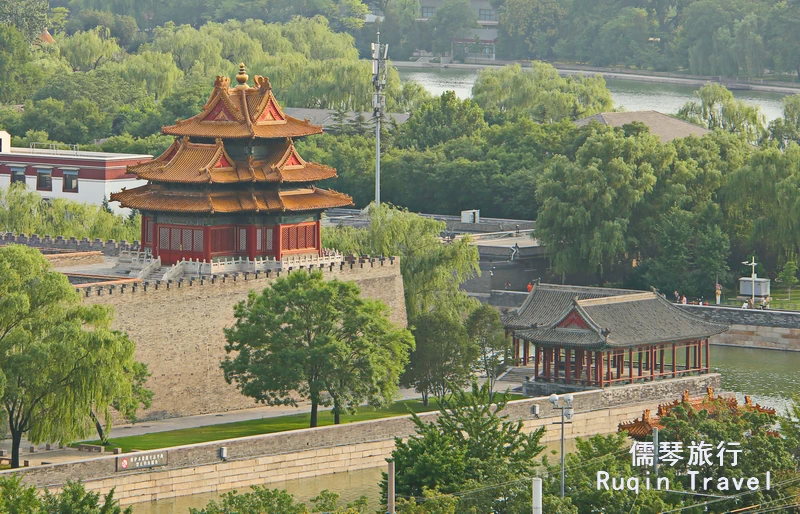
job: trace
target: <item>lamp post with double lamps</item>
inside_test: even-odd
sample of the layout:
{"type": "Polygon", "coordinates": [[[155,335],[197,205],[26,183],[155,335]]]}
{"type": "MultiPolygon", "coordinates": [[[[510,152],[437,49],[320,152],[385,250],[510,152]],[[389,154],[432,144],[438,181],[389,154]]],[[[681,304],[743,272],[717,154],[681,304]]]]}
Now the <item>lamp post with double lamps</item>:
{"type": "Polygon", "coordinates": [[[751,276],[752,281],[751,286],[751,307],[755,307],[755,289],[756,275],[755,268],[757,264],[755,261],[754,255],[751,262],[743,261],[742,264],[747,265],[752,267],[751,276]]]}
{"type": "Polygon", "coordinates": [[[564,439],[564,425],[573,423],[570,421],[566,421],[572,419],[574,415],[573,402],[573,394],[567,394],[560,398],[557,394],[551,394],[549,400],[552,404],[554,409],[558,409],[561,410],[561,421],[552,423],[561,426],[561,498],[565,498],[565,462],[564,439]],[[563,400],[564,404],[560,405],[558,400],[563,400]]]}

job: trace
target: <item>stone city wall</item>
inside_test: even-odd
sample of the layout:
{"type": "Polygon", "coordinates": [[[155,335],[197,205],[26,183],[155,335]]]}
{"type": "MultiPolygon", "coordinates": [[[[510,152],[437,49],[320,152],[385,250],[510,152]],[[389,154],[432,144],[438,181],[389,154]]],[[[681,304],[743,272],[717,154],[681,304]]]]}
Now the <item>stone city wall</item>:
{"type": "Polygon", "coordinates": [[[102,251],[91,250],[93,251],[70,252],[46,254],[44,256],[52,265],[56,269],[66,267],[99,264],[104,263],[104,255],[102,251]]]}
{"type": "MultiPolygon", "coordinates": [[[[374,467],[384,464],[394,447],[394,437],[407,437],[415,432],[410,416],[392,418],[197,444],[138,454],[166,453],[166,465],[153,470],[117,471],[117,459],[138,455],[105,456],[79,462],[25,468],[17,471],[26,483],[55,490],[69,479],[83,481],[88,489],[104,493],[115,487],[115,498],[126,504],[207,492],[218,492],[255,485],[374,467]],[[222,460],[220,450],[227,448],[227,458],[222,460]]],[[[692,396],[705,395],[708,387],[718,388],[720,378],[718,373],[574,393],[575,416],[571,425],[567,425],[565,435],[569,438],[616,432],[619,423],[642,415],[644,409],[655,410],[659,403],[674,401],[687,389],[692,396]]],[[[505,411],[511,420],[523,420],[527,433],[545,425],[547,429],[543,442],[556,440],[561,434],[551,424],[560,414],[545,397],[510,402],[505,411]],[[538,419],[532,413],[534,404],[541,410],[538,419]]],[[[419,416],[426,421],[435,420],[436,412],[419,416]]],[[[3,471],[0,476],[13,472],[3,471]]]]}
{"type": "Polygon", "coordinates": [[[54,236],[47,235],[43,236],[35,234],[30,235],[22,234],[8,233],[0,233],[0,244],[10,244],[15,243],[40,248],[50,248],[64,250],[70,250],[83,252],[94,250],[99,251],[108,256],[118,256],[121,250],[139,251],[139,241],[134,241],[130,243],[124,240],[118,241],[112,240],[104,241],[100,239],[89,240],[88,238],[78,239],[74,237],[54,236]]]}
{"type": "MultiPolygon", "coordinates": [[[[254,400],[241,395],[234,386],[226,383],[219,364],[225,356],[223,328],[232,326],[235,320],[233,310],[235,304],[245,299],[250,290],[260,291],[285,272],[273,273],[242,273],[237,276],[208,279],[182,279],[174,283],[159,282],[147,285],[138,282],[83,287],[79,289],[85,303],[112,305],[115,310],[114,328],[126,331],[137,344],[136,358],[147,364],[151,375],[146,385],[155,392],[152,407],[139,415],[142,420],[191,415],[254,407],[254,400]]],[[[326,278],[353,281],[361,288],[362,296],[382,300],[389,308],[391,321],[398,325],[407,326],[403,285],[398,258],[386,259],[369,259],[321,268],[326,278]]],[[[291,272],[309,272],[302,268],[291,272]]]]}
{"type": "Polygon", "coordinates": [[[793,351],[800,351],[800,312],[736,308],[711,306],[681,305],[684,310],[713,322],[729,325],[729,330],[710,339],[711,344],[793,351]]]}

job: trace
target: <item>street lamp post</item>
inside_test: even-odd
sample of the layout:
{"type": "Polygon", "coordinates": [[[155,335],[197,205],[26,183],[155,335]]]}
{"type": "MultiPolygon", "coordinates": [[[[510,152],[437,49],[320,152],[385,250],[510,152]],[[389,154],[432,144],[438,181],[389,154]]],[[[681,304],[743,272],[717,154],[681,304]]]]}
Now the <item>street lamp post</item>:
{"type": "Polygon", "coordinates": [[[561,492],[561,498],[565,498],[565,461],[564,438],[564,426],[572,422],[567,420],[571,420],[574,414],[574,410],[572,406],[573,402],[573,394],[567,394],[560,398],[555,394],[551,394],[549,400],[552,404],[554,409],[558,409],[561,410],[561,421],[552,423],[561,425],[561,492]],[[563,399],[565,405],[559,405],[559,400],[563,399]]]}
{"type": "Polygon", "coordinates": [[[755,268],[757,264],[755,261],[754,255],[751,262],[743,261],[742,264],[746,265],[751,266],[752,270],[751,271],[751,281],[752,279],[751,288],[751,300],[752,306],[755,306],[755,283],[756,275],[755,268]]]}

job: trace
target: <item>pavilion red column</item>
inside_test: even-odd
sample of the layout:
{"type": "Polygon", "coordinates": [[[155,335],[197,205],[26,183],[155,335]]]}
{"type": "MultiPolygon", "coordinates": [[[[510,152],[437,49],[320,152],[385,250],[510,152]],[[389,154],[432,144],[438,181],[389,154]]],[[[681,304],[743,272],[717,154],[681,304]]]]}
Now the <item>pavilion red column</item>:
{"type": "Polygon", "coordinates": [[[523,347],[523,366],[527,366],[529,363],[529,343],[526,339],[522,341],[523,347]]]}
{"type": "Polygon", "coordinates": [[[520,365],[520,355],[519,340],[516,336],[513,339],[514,362],[515,367],[520,365]]]}
{"type": "Polygon", "coordinates": [[[586,351],[586,358],[587,359],[586,366],[586,385],[591,385],[594,381],[592,375],[592,355],[593,355],[591,351],[586,351]]]}
{"type": "Polygon", "coordinates": [[[672,375],[674,379],[677,375],[677,350],[676,343],[672,342],[672,375]]]}
{"type": "Polygon", "coordinates": [[[603,387],[604,383],[603,364],[603,352],[596,352],[596,368],[597,382],[600,387],[603,387]]]}
{"type": "Polygon", "coordinates": [[[621,378],[622,369],[624,368],[624,350],[615,351],[616,357],[616,380],[621,378]]]}
{"type": "Polygon", "coordinates": [[[153,258],[157,258],[159,253],[160,241],[159,228],[159,224],[152,220],[151,224],[152,228],[152,232],[151,253],[153,258]]]}
{"type": "Polygon", "coordinates": [[[252,261],[255,260],[257,253],[257,233],[256,226],[251,224],[247,226],[246,230],[247,238],[247,249],[248,259],[252,261]]]}
{"type": "Polygon", "coordinates": [[[659,373],[663,376],[664,372],[664,357],[665,351],[662,344],[659,347],[660,361],[659,365],[660,367],[659,373]]]}
{"type": "Polygon", "coordinates": [[[554,354],[554,362],[553,379],[557,382],[559,378],[559,370],[561,359],[561,349],[562,348],[558,347],[553,348],[554,354]]]}
{"type": "Polygon", "coordinates": [[[611,361],[612,357],[612,351],[608,351],[606,352],[607,368],[607,379],[610,383],[613,377],[612,370],[612,365],[611,361]]]}
{"type": "Polygon", "coordinates": [[[575,361],[576,367],[575,365],[574,375],[576,383],[580,383],[582,379],[581,378],[584,360],[585,351],[581,349],[575,351],[575,361]]]}
{"type": "Polygon", "coordinates": [[[275,249],[275,258],[278,262],[282,259],[283,233],[283,228],[280,224],[275,226],[274,230],[275,232],[275,239],[276,239],[274,247],[275,249]]]}
{"type": "Polygon", "coordinates": [[[633,382],[633,347],[629,348],[629,380],[632,385],[633,382]]]}
{"type": "Polygon", "coordinates": [[[572,350],[568,348],[565,351],[565,384],[570,384],[571,366],[571,358],[572,350]]]}
{"type": "Polygon", "coordinates": [[[651,381],[653,381],[655,377],[655,347],[651,345],[648,349],[651,381]]]}
{"type": "Polygon", "coordinates": [[[638,352],[638,378],[642,378],[642,369],[643,353],[640,346],[637,348],[638,352]]]}
{"type": "Polygon", "coordinates": [[[540,345],[536,344],[534,350],[534,358],[535,362],[534,379],[538,378],[541,353],[540,345]]]}
{"type": "Polygon", "coordinates": [[[550,373],[550,365],[552,358],[552,348],[544,348],[544,376],[546,381],[550,381],[551,374],[550,373]]]}
{"type": "Polygon", "coordinates": [[[705,341],[705,370],[707,373],[710,369],[710,343],[708,338],[706,338],[705,341]]]}

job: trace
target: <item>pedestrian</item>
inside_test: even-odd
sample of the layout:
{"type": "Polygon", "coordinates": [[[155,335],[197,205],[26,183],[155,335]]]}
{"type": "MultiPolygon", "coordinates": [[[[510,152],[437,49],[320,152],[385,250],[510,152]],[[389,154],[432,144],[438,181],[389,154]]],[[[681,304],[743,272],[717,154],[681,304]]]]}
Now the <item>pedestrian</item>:
{"type": "Polygon", "coordinates": [[[506,282],[505,284],[505,288],[506,290],[510,290],[511,288],[511,284],[510,282],[506,282]]]}
{"type": "Polygon", "coordinates": [[[766,297],[762,297],[760,309],[762,310],[766,310],[767,308],[767,299],[766,297]]]}
{"type": "Polygon", "coordinates": [[[684,294],[681,298],[681,304],[686,305],[688,302],[687,298],[684,294]]]}
{"type": "Polygon", "coordinates": [[[770,295],[767,295],[766,300],[766,309],[768,310],[770,309],[771,297],[770,295]]]}
{"type": "Polygon", "coordinates": [[[748,308],[751,309],[755,309],[755,306],[753,298],[751,297],[752,298],[748,299],[748,308]]]}
{"type": "Polygon", "coordinates": [[[533,288],[533,285],[530,281],[527,285],[527,291],[530,292],[531,292],[533,288]]]}
{"type": "Polygon", "coordinates": [[[720,305],[721,302],[722,288],[721,284],[717,283],[716,285],[716,289],[715,293],[716,297],[716,305],[720,305]]]}
{"type": "Polygon", "coordinates": [[[680,295],[676,289],[673,294],[674,295],[675,303],[679,303],[680,301],[680,295]]]}
{"type": "Polygon", "coordinates": [[[741,308],[743,309],[747,309],[748,307],[748,302],[746,301],[744,302],[743,303],[741,308]]]}

